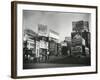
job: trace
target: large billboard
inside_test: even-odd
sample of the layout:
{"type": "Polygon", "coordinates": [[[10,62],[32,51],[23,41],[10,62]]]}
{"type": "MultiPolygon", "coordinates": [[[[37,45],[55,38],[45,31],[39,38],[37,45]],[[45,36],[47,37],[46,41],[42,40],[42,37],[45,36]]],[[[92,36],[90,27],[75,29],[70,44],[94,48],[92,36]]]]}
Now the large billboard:
{"type": "Polygon", "coordinates": [[[85,29],[88,33],[89,31],[89,25],[88,21],[74,21],[76,22],[72,22],[72,28],[73,26],[72,30],[76,32],[83,32],[85,29]]]}
{"type": "Polygon", "coordinates": [[[42,24],[38,24],[38,34],[41,36],[48,36],[47,27],[47,25],[42,24]]]}
{"type": "Polygon", "coordinates": [[[77,46],[82,45],[82,34],[78,32],[74,32],[71,34],[72,38],[72,46],[77,46]]]}
{"type": "Polygon", "coordinates": [[[51,37],[59,40],[59,33],[55,31],[50,29],[49,32],[49,37],[51,37]]]}
{"type": "Polygon", "coordinates": [[[73,32],[71,33],[72,39],[71,37],[72,41],[72,45],[71,50],[72,54],[75,53],[82,53],[82,40],[83,42],[82,38],[82,34],[79,32],[73,32]]]}

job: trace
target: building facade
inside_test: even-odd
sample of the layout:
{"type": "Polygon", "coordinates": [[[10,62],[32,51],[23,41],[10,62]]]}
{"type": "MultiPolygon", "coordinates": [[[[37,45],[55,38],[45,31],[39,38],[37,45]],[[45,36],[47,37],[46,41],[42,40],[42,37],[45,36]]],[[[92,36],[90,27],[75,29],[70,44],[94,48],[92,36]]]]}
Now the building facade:
{"type": "Polygon", "coordinates": [[[90,34],[89,25],[88,21],[74,21],[76,22],[72,22],[72,27],[73,25],[72,30],[73,32],[71,34],[72,44],[71,51],[72,55],[87,55],[87,53],[90,54],[90,34]]]}

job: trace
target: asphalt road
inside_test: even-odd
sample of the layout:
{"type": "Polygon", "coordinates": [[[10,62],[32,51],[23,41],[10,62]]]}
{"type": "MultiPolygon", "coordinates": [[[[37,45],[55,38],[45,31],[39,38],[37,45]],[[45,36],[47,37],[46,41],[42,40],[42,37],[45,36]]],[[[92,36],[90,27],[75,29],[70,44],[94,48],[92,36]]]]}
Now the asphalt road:
{"type": "Polygon", "coordinates": [[[37,63],[31,63],[23,64],[23,69],[30,69],[43,68],[48,68],[61,67],[72,67],[85,66],[89,66],[90,64],[90,58],[88,57],[74,57],[70,56],[72,57],[66,56],[53,56],[49,57],[49,60],[45,62],[37,63]]]}

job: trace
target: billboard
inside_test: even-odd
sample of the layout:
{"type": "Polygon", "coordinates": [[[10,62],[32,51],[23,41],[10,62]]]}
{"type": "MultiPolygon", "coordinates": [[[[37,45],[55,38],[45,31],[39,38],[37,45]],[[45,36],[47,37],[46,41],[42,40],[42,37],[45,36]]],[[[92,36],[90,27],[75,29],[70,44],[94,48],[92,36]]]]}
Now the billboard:
{"type": "Polygon", "coordinates": [[[74,46],[76,47],[72,47],[71,50],[71,51],[75,53],[82,52],[82,46],[74,46]]]}
{"type": "Polygon", "coordinates": [[[82,34],[79,32],[73,32],[71,33],[72,45],[71,50],[72,54],[75,53],[79,53],[77,54],[82,53],[82,40],[83,42],[82,38],[82,34]]]}
{"type": "Polygon", "coordinates": [[[83,32],[85,29],[88,33],[89,31],[89,25],[88,21],[76,21],[72,22],[72,30],[76,32],[83,32]]]}
{"type": "Polygon", "coordinates": [[[38,34],[41,36],[48,36],[47,27],[47,25],[42,24],[38,24],[38,34]]]}
{"type": "Polygon", "coordinates": [[[49,37],[51,37],[59,40],[59,33],[55,32],[55,31],[50,29],[49,32],[49,37]]]}
{"type": "Polygon", "coordinates": [[[72,40],[72,46],[77,46],[82,45],[82,34],[78,32],[75,32],[71,33],[72,38],[71,42],[72,40]]]}

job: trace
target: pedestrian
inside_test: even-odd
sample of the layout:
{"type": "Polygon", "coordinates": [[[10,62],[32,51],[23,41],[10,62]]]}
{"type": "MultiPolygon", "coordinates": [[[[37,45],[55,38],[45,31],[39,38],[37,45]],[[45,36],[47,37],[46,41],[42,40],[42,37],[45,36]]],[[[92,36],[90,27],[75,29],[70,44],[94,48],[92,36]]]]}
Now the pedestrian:
{"type": "Polygon", "coordinates": [[[49,60],[49,50],[47,50],[47,60],[49,60]]]}

